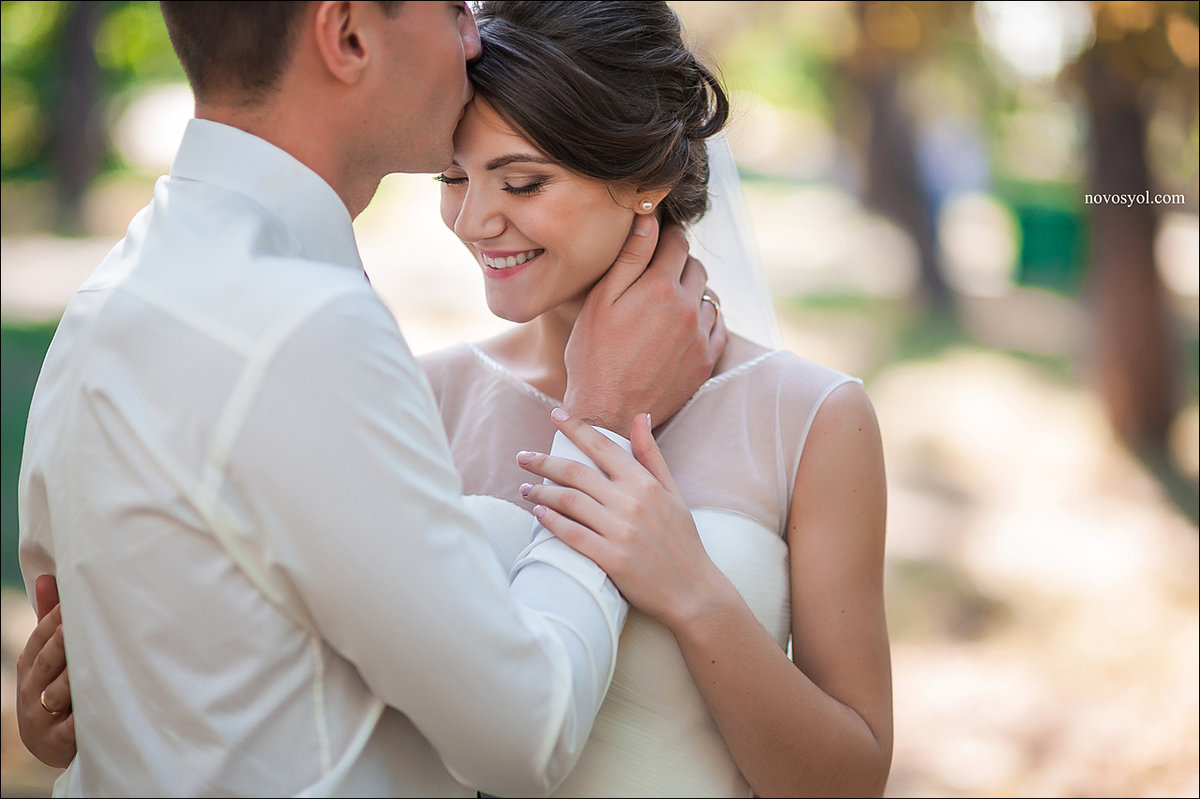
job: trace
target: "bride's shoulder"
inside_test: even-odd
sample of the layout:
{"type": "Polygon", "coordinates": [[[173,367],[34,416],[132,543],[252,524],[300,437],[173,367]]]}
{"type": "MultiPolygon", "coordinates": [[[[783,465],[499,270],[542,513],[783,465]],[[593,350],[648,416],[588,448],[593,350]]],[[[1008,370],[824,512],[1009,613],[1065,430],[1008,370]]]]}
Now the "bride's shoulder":
{"type": "Polygon", "coordinates": [[[807,394],[824,392],[846,382],[860,382],[857,378],[828,365],[812,360],[786,349],[770,349],[736,335],[731,335],[718,372],[739,372],[752,368],[759,375],[758,382],[778,386],[771,391],[779,391],[785,396],[797,391],[807,394]]]}

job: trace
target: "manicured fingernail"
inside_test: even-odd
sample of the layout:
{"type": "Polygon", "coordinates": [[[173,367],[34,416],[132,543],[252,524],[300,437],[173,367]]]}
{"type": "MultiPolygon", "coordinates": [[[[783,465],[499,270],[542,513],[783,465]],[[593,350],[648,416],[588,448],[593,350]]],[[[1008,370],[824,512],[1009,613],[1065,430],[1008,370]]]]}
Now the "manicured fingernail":
{"type": "Polygon", "coordinates": [[[532,512],[535,518],[540,520],[544,517],[547,511],[546,506],[538,505],[534,507],[532,512]]]}
{"type": "Polygon", "coordinates": [[[652,430],[653,426],[652,421],[650,413],[646,413],[645,416],[648,428],[652,430]]]}
{"type": "Polygon", "coordinates": [[[534,456],[534,452],[524,451],[520,451],[517,455],[518,463],[523,466],[528,465],[532,460],[534,456]]]}
{"type": "Polygon", "coordinates": [[[551,417],[557,422],[564,422],[570,418],[568,412],[561,408],[557,408],[552,411],[551,417]]]}
{"type": "Polygon", "coordinates": [[[634,220],[633,227],[633,231],[634,235],[645,237],[649,235],[650,231],[650,225],[646,217],[639,216],[634,220]]]}
{"type": "Polygon", "coordinates": [[[523,483],[520,487],[520,492],[522,496],[527,497],[532,489],[532,485],[527,483],[523,483]]]}

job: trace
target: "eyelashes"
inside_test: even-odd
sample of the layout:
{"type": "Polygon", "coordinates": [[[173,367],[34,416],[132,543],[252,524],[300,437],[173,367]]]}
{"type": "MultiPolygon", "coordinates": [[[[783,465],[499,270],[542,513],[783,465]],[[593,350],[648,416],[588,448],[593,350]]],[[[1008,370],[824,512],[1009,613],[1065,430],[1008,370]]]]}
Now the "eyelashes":
{"type": "Polygon", "coordinates": [[[505,185],[503,190],[515,196],[524,196],[533,194],[539,191],[545,184],[545,180],[539,180],[523,186],[513,186],[505,185]]]}
{"type": "MultiPolygon", "coordinates": [[[[542,189],[546,183],[546,179],[539,179],[525,185],[520,186],[504,185],[502,190],[514,196],[528,196],[536,193],[542,189]]],[[[466,177],[451,177],[444,174],[435,175],[434,180],[448,186],[457,186],[464,185],[468,182],[466,177]]]]}

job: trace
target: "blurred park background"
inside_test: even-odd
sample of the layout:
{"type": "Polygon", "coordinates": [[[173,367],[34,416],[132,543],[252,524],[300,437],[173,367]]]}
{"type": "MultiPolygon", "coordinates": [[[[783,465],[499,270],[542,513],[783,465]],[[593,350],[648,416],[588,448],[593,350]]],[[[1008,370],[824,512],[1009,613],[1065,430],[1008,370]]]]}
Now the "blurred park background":
{"type": "MultiPolygon", "coordinates": [[[[721,71],[734,96],[736,120],[730,134],[789,350],[863,377],[880,414],[889,471],[888,615],[893,637],[897,739],[889,796],[1196,796],[1200,790],[1198,564],[1200,233],[1198,227],[1197,2],[861,2],[676,2],[690,38],[721,71]],[[1088,203],[1089,194],[1137,195],[1124,203],[1088,203]]],[[[3,796],[47,795],[55,772],[29,760],[13,720],[15,660],[33,623],[17,563],[16,485],[27,406],[46,346],[69,295],[116,241],[170,160],[192,105],[154,2],[5,2],[0,5],[3,74],[0,101],[2,316],[3,796]]],[[[356,225],[367,270],[417,353],[494,332],[475,270],[438,218],[435,185],[427,176],[391,176],[356,225]]]]}

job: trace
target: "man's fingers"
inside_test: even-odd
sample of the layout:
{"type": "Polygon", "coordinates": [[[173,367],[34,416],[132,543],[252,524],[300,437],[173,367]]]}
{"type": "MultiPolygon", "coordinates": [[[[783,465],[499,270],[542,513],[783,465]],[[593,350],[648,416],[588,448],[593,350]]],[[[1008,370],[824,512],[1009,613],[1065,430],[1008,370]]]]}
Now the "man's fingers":
{"type": "MultiPolygon", "coordinates": [[[[30,635],[25,647],[18,659],[18,679],[22,678],[23,674],[30,674],[39,655],[61,624],[61,610],[57,605],[41,618],[30,635]]],[[[44,682],[36,689],[39,691],[46,686],[44,682]]]]}
{"type": "Polygon", "coordinates": [[[61,720],[51,727],[51,733],[56,749],[61,753],[58,764],[50,764],[62,768],[68,766],[76,753],[75,715],[71,713],[59,719],[61,720]]]}
{"type": "Polygon", "coordinates": [[[35,757],[47,764],[59,768],[67,767],[76,754],[74,715],[70,711],[70,693],[69,676],[66,671],[65,647],[61,625],[61,610],[56,603],[37,624],[18,660],[17,719],[21,740],[35,757]]]}
{"type": "Polygon", "coordinates": [[[59,604],[59,600],[56,579],[53,575],[44,574],[37,577],[35,581],[35,600],[37,617],[39,621],[52,609],[59,604]]]}
{"type": "Polygon", "coordinates": [[[65,679],[67,672],[66,656],[61,627],[55,633],[36,655],[29,669],[25,689],[28,695],[39,697],[48,712],[58,712],[67,710],[71,705],[69,679],[65,679]]]}
{"type": "Polygon", "coordinates": [[[686,260],[680,278],[680,283],[686,294],[698,300],[705,292],[709,290],[707,286],[708,276],[707,270],[701,261],[689,255],[686,260]]]}
{"type": "Polygon", "coordinates": [[[653,214],[635,215],[630,232],[621,250],[613,264],[596,287],[613,299],[620,297],[643,273],[654,256],[659,240],[657,219],[653,214]]]}
{"type": "Polygon", "coordinates": [[[714,364],[718,361],[727,345],[729,336],[723,314],[717,313],[713,327],[710,332],[708,341],[709,355],[714,364]]]}
{"type": "Polygon", "coordinates": [[[70,709],[72,702],[62,629],[60,626],[38,655],[31,671],[31,692],[36,691],[40,696],[40,701],[48,712],[64,712],[70,709]]]}
{"type": "Polygon", "coordinates": [[[711,331],[718,321],[721,314],[721,308],[719,296],[710,288],[706,286],[701,296],[701,320],[708,328],[711,331]]]}
{"type": "MultiPolygon", "coordinates": [[[[689,256],[681,281],[681,287],[686,298],[694,298],[698,304],[700,321],[704,328],[713,331],[718,327],[722,328],[722,337],[724,325],[720,318],[721,312],[719,295],[707,284],[707,270],[700,261],[689,256]]],[[[723,338],[715,349],[718,355],[724,348],[723,338]]],[[[713,343],[710,335],[710,352],[713,343]]]]}
{"type": "MultiPolygon", "coordinates": [[[[38,758],[48,765],[57,768],[65,768],[70,765],[76,754],[75,718],[73,712],[55,717],[50,717],[45,730],[38,742],[43,745],[37,754],[38,758]]],[[[39,706],[37,713],[43,713],[39,706]]]]}
{"type": "MultiPolygon", "coordinates": [[[[646,276],[661,275],[669,278],[677,283],[681,283],[691,260],[689,253],[689,244],[682,228],[674,224],[667,224],[659,233],[657,247],[645,272],[646,276]]],[[[703,266],[696,262],[702,271],[703,266]]]]}

